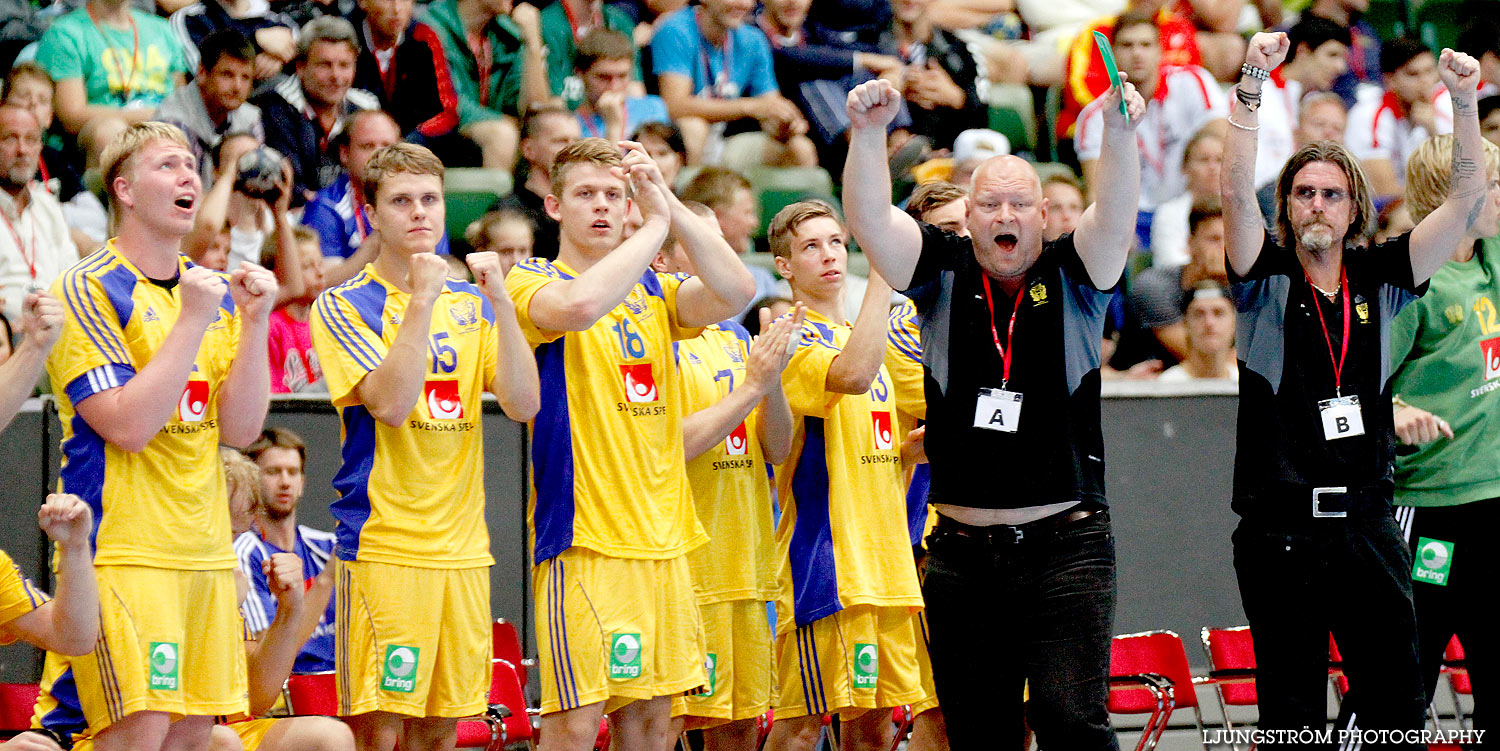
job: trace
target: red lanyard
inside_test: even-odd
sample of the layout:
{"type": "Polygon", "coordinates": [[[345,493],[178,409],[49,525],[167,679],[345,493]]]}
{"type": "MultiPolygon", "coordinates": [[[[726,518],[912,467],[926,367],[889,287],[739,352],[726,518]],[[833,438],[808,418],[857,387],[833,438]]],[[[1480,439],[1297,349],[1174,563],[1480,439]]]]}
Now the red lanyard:
{"type": "Polygon", "coordinates": [[[1321,303],[1316,299],[1319,293],[1316,286],[1312,284],[1310,277],[1305,276],[1314,294],[1314,303],[1327,344],[1335,378],[1336,395],[1341,396],[1341,375],[1347,354],[1350,328],[1350,296],[1348,288],[1346,270],[1341,268],[1341,274],[1340,283],[1342,295],[1343,327],[1343,335],[1341,343],[1341,352],[1337,361],[1333,362],[1333,349],[1325,318],[1321,309],[1321,303]]]}
{"type": "MultiPolygon", "coordinates": [[[[587,116],[580,113],[579,120],[587,134],[592,137],[600,137],[611,140],[609,135],[604,132],[605,123],[601,115],[591,110],[587,116]],[[595,127],[595,120],[598,120],[598,128],[595,127]]],[[[628,136],[629,130],[628,100],[622,104],[622,123],[625,127],[628,136]]]]}
{"type": "Polygon", "coordinates": [[[493,64],[493,53],[492,44],[487,34],[482,29],[477,37],[469,34],[467,41],[470,50],[475,56],[477,72],[480,83],[479,101],[482,106],[488,106],[490,94],[490,75],[493,64]]]}
{"type": "MultiPolygon", "coordinates": [[[[133,15],[128,15],[133,38],[133,47],[130,59],[130,72],[125,75],[123,63],[120,63],[122,92],[121,97],[122,105],[128,105],[133,96],[132,87],[133,80],[137,72],[137,67],[140,50],[138,28],[133,15]]],[[[91,21],[109,49],[119,54],[115,47],[100,25],[92,6],[86,4],[86,9],[91,21]]]]}
{"type": "Polygon", "coordinates": [[[1001,386],[1002,390],[1007,386],[1014,348],[1014,329],[1023,294],[1021,288],[1017,288],[1015,303],[1012,314],[1009,321],[1007,335],[1007,349],[1001,346],[994,320],[994,309],[990,283],[987,275],[981,276],[985,293],[985,298],[989,312],[989,322],[995,347],[1003,362],[1002,382],[1001,386]]]}
{"type": "Polygon", "coordinates": [[[701,62],[705,73],[706,89],[710,97],[717,98],[723,98],[723,92],[719,90],[720,76],[722,76],[727,83],[728,73],[731,69],[733,29],[726,31],[721,58],[720,74],[716,75],[713,71],[707,47],[707,40],[700,35],[700,42],[699,49],[701,62]]]}
{"type": "Polygon", "coordinates": [[[592,18],[592,25],[581,28],[573,11],[566,0],[560,0],[570,26],[575,43],[580,43],[588,31],[595,27],[602,26],[604,22],[602,16],[602,12],[594,14],[592,18]]]}
{"type": "MultiPolygon", "coordinates": [[[[29,255],[16,228],[12,223],[9,217],[4,212],[0,210],[0,218],[3,218],[6,226],[14,240],[18,249],[29,268],[31,277],[34,281],[37,275],[36,268],[36,240],[37,226],[33,220],[33,227],[31,249],[29,255]]],[[[29,190],[28,186],[21,190],[29,190]]]]}

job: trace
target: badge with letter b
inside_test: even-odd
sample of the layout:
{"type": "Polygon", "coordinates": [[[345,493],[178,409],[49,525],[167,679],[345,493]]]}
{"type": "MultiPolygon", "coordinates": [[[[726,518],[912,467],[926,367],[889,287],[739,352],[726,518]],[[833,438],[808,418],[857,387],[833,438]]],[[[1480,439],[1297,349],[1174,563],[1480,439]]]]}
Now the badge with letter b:
{"type": "Polygon", "coordinates": [[[1362,435],[1365,433],[1361,416],[1359,398],[1356,394],[1351,396],[1324,400],[1319,402],[1319,409],[1326,440],[1334,440],[1362,435]]]}
{"type": "Polygon", "coordinates": [[[974,419],[974,427],[1002,432],[1013,433],[1018,430],[1022,404],[1022,393],[1001,389],[981,388],[979,392],[974,419]]]}

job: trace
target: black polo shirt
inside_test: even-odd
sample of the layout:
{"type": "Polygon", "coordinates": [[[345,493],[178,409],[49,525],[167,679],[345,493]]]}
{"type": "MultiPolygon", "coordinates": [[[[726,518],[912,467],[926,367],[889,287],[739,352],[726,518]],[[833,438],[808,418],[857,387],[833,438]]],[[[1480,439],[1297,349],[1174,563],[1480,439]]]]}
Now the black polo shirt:
{"type": "Polygon", "coordinates": [[[1095,287],[1068,234],[1046,245],[1021,287],[1012,352],[1007,330],[1016,301],[992,281],[993,320],[985,300],[983,272],[975,258],[971,241],[922,223],[922,251],[906,294],[920,313],[927,410],[926,452],[931,466],[930,502],[989,509],[1022,508],[1071,501],[1104,502],[1104,456],[1100,420],[1100,351],[1104,320],[1113,291],[1095,287]],[[1009,433],[973,427],[980,388],[1001,389],[1003,361],[994,343],[990,320],[1012,359],[1008,390],[1023,394],[1018,431],[1009,433]]]}
{"type": "Polygon", "coordinates": [[[1368,249],[1346,250],[1344,255],[1351,314],[1348,350],[1342,372],[1342,396],[1358,395],[1365,434],[1326,441],[1318,403],[1335,397],[1334,361],[1343,349],[1343,291],[1330,299],[1313,289],[1294,251],[1280,246],[1267,234],[1258,259],[1245,277],[1229,271],[1239,316],[1237,334],[1241,373],[1233,508],[1244,517],[1281,509],[1298,509],[1309,488],[1341,486],[1382,493],[1388,498],[1393,489],[1393,427],[1391,393],[1390,327],[1398,312],[1427,289],[1413,281],[1408,233],[1368,249]]]}

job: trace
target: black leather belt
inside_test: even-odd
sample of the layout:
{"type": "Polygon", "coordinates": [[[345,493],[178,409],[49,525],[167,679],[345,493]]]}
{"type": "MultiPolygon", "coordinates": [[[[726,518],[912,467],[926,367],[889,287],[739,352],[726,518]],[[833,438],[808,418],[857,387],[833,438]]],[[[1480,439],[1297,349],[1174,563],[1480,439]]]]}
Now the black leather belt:
{"type": "Polygon", "coordinates": [[[981,526],[965,524],[940,513],[934,531],[954,534],[958,536],[990,543],[1017,543],[1029,536],[1035,536],[1103,513],[1106,509],[1095,507],[1066,510],[1050,516],[1020,525],[1006,525],[1002,524],[981,526]]]}

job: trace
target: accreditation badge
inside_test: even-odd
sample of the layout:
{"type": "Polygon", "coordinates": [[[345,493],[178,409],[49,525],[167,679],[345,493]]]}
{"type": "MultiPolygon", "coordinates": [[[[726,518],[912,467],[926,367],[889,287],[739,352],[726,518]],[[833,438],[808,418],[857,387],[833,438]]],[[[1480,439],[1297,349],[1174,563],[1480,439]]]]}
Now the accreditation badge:
{"type": "Polygon", "coordinates": [[[1018,431],[1023,399],[1023,395],[1019,392],[1002,389],[980,388],[978,396],[973,427],[1002,432],[1013,433],[1018,431]]]}

